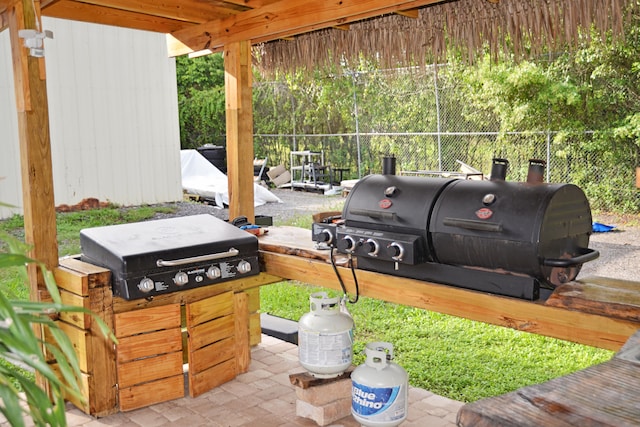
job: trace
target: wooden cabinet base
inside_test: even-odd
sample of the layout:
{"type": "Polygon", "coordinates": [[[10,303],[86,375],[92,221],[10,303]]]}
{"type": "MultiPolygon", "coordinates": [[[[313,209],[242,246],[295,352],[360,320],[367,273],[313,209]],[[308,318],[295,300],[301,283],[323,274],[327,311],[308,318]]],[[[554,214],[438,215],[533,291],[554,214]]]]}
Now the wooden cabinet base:
{"type": "MultiPolygon", "coordinates": [[[[151,300],[126,301],[112,296],[110,271],[81,261],[76,258],[64,258],[55,272],[56,279],[66,304],[89,308],[112,329],[118,340],[117,345],[102,335],[92,316],[75,313],[61,315],[58,323],[70,338],[77,353],[82,371],[82,393],[85,401],[69,398],[70,402],[86,413],[98,417],[106,416],[119,411],[128,411],[185,396],[186,389],[193,398],[234,378],[239,374],[248,370],[250,359],[250,346],[260,343],[259,286],[279,280],[279,278],[264,274],[227,282],[223,286],[215,285],[180,292],[151,300]]],[[[49,355],[48,361],[55,367],[56,359],[49,355]]]]}

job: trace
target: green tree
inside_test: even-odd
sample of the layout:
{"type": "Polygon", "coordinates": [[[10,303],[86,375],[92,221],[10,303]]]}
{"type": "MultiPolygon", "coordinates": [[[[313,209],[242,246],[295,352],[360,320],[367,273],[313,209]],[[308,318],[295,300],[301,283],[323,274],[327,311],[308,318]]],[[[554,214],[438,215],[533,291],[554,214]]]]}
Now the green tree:
{"type": "Polygon", "coordinates": [[[205,144],[210,143],[217,145],[224,145],[226,128],[225,114],[224,66],[222,54],[213,54],[195,58],[184,56],[176,58],[176,69],[178,92],[178,101],[181,144],[181,148],[196,148],[205,144]]]}

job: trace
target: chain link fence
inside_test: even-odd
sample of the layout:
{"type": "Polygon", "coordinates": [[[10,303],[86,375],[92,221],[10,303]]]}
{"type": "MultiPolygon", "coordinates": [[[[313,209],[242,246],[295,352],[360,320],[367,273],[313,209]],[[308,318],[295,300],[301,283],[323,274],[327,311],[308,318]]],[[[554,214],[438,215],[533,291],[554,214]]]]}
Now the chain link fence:
{"type": "MultiPolygon", "coordinates": [[[[456,88],[436,78],[432,71],[427,70],[412,77],[419,84],[413,84],[402,92],[388,87],[388,91],[367,91],[369,75],[351,76],[353,93],[341,93],[339,102],[348,105],[352,120],[344,122],[353,128],[351,132],[335,133],[315,133],[306,131],[304,107],[279,85],[270,84],[279,104],[275,111],[289,119],[280,122],[284,129],[275,129],[275,133],[257,133],[254,137],[257,157],[267,157],[269,165],[283,164],[289,168],[289,152],[307,150],[324,152],[325,163],[335,170],[342,169],[342,179],[356,179],[368,174],[381,172],[383,156],[395,155],[398,171],[418,171],[459,172],[463,163],[488,174],[494,157],[504,158],[509,161],[507,181],[525,181],[530,158],[544,160],[547,164],[545,180],[549,182],[575,183],[585,191],[593,208],[612,211],[639,212],[640,192],[635,186],[635,169],[632,165],[616,163],[603,151],[588,151],[581,147],[592,137],[593,132],[570,133],[562,132],[562,138],[557,138],[559,131],[501,132],[498,120],[486,111],[470,113],[455,95],[456,88]],[[420,102],[418,118],[402,124],[405,115],[401,110],[409,97],[420,102]],[[382,105],[399,110],[397,120],[377,117],[371,105],[382,105]]],[[[341,176],[335,172],[334,180],[338,180],[341,176]]],[[[259,106],[253,113],[260,114],[259,106]]]]}

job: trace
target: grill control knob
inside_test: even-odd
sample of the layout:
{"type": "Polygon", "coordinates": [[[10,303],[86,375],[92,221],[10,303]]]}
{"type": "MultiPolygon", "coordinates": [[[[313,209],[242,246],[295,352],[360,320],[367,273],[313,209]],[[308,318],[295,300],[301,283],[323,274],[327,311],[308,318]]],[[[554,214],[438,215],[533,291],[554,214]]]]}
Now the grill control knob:
{"type": "Polygon", "coordinates": [[[248,273],[250,272],[252,268],[250,263],[247,261],[244,260],[240,261],[237,267],[238,272],[242,274],[248,273]]]}
{"type": "Polygon", "coordinates": [[[333,234],[327,229],[323,229],[319,234],[319,241],[327,244],[331,244],[333,241],[333,234]]]}
{"type": "Polygon", "coordinates": [[[155,286],[154,281],[149,278],[145,278],[141,280],[141,281],[138,285],[138,289],[142,292],[146,293],[151,291],[154,290],[155,286]]]}
{"type": "Polygon", "coordinates": [[[211,279],[215,279],[220,278],[222,273],[220,268],[216,266],[210,266],[207,271],[206,274],[207,278],[211,279]]]}
{"type": "Polygon", "coordinates": [[[356,242],[352,236],[348,235],[341,239],[345,242],[345,246],[344,250],[351,253],[355,251],[356,246],[356,242]]]}
{"type": "Polygon", "coordinates": [[[367,254],[370,256],[375,257],[378,255],[380,247],[377,241],[374,240],[370,238],[366,240],[365,244],[367,244],[369,250],[367,254]]]}
{"type": "Polygon", "coordinates": [[[186,284],[190,281],[189,280],[187,273],[183,272],[178,272],[174,277],[174,282],[177,286],[181,286],[186,284]]]}
{"type": "Polygon", "coordinates": [[[402,245],[396,242],[392,242],[387,246],[389,254],[394,261],[402,261],[404,256],[405,249],[402,245]]]}

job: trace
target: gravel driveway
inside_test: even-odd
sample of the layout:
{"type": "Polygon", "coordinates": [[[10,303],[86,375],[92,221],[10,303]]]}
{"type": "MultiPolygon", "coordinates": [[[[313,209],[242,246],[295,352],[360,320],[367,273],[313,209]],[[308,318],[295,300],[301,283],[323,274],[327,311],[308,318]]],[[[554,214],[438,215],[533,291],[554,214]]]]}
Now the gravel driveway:
{"type": "MultiPolygon", "coordinates": [[[[292,220],[301,215],[311,215],[318,212],[334,210],[341,210],[345,199],[340,195],[328,196],[318,193],[303,191],[293,191],[289,189],[271,189],[270,191],[283,201],[280,203],[267,203],[261,206],[255,207],[255,215],[262,215],[271,216],[275,225],[290,225],[292,220]]],[[[218,207],[202,203],[177,203],[178,211],[176,214],[166,215],[158,214],[157,218],[169,216],[177,216],[192,215],[202,213],[208,213],[225,220],[229,220],[229,212],[228,208],[222,209],[218,207]]]]}
{"type": "Polygon", "coordinates": [[[617,226],[614,230],[604,233],[593,233],[590,239],[590,248],[600,251],[600,258],[584,265],[578,278],[594,275],[636,281],[640,281],[640,216],[626,217],[611,215],[594,215],[594,220],[604,224],[617,226]]]}
{"type": "MultiPolygon", "coordinates": [[[[594,275],[629,280],[640,281],[640,216],[594,215],[594,221],[616,226],[614,231],[603,233],[594,233],[590,239],[590,248],[600,251],[600,256],[597,260],[584,264],[579,275],[578,279],[594,275]]],[[[265,215],[273,217],[274,225],[291,224],[291,220],[300,215],[311,215],[318,212],[334,210],[341,210],[345,199],[341,195],[327,196],[318,193],[302,191],[293,191],[289,189],[273,189],[272,192],[281,199],[284,203],[268,203],[255,209],[255,215],[265,215]]],[[[180,209],[179,215],[185,215],[208,212],[222,219],[228,219],[228,209],[222,209],[199,203],[179,203],[180,209]]]]}

